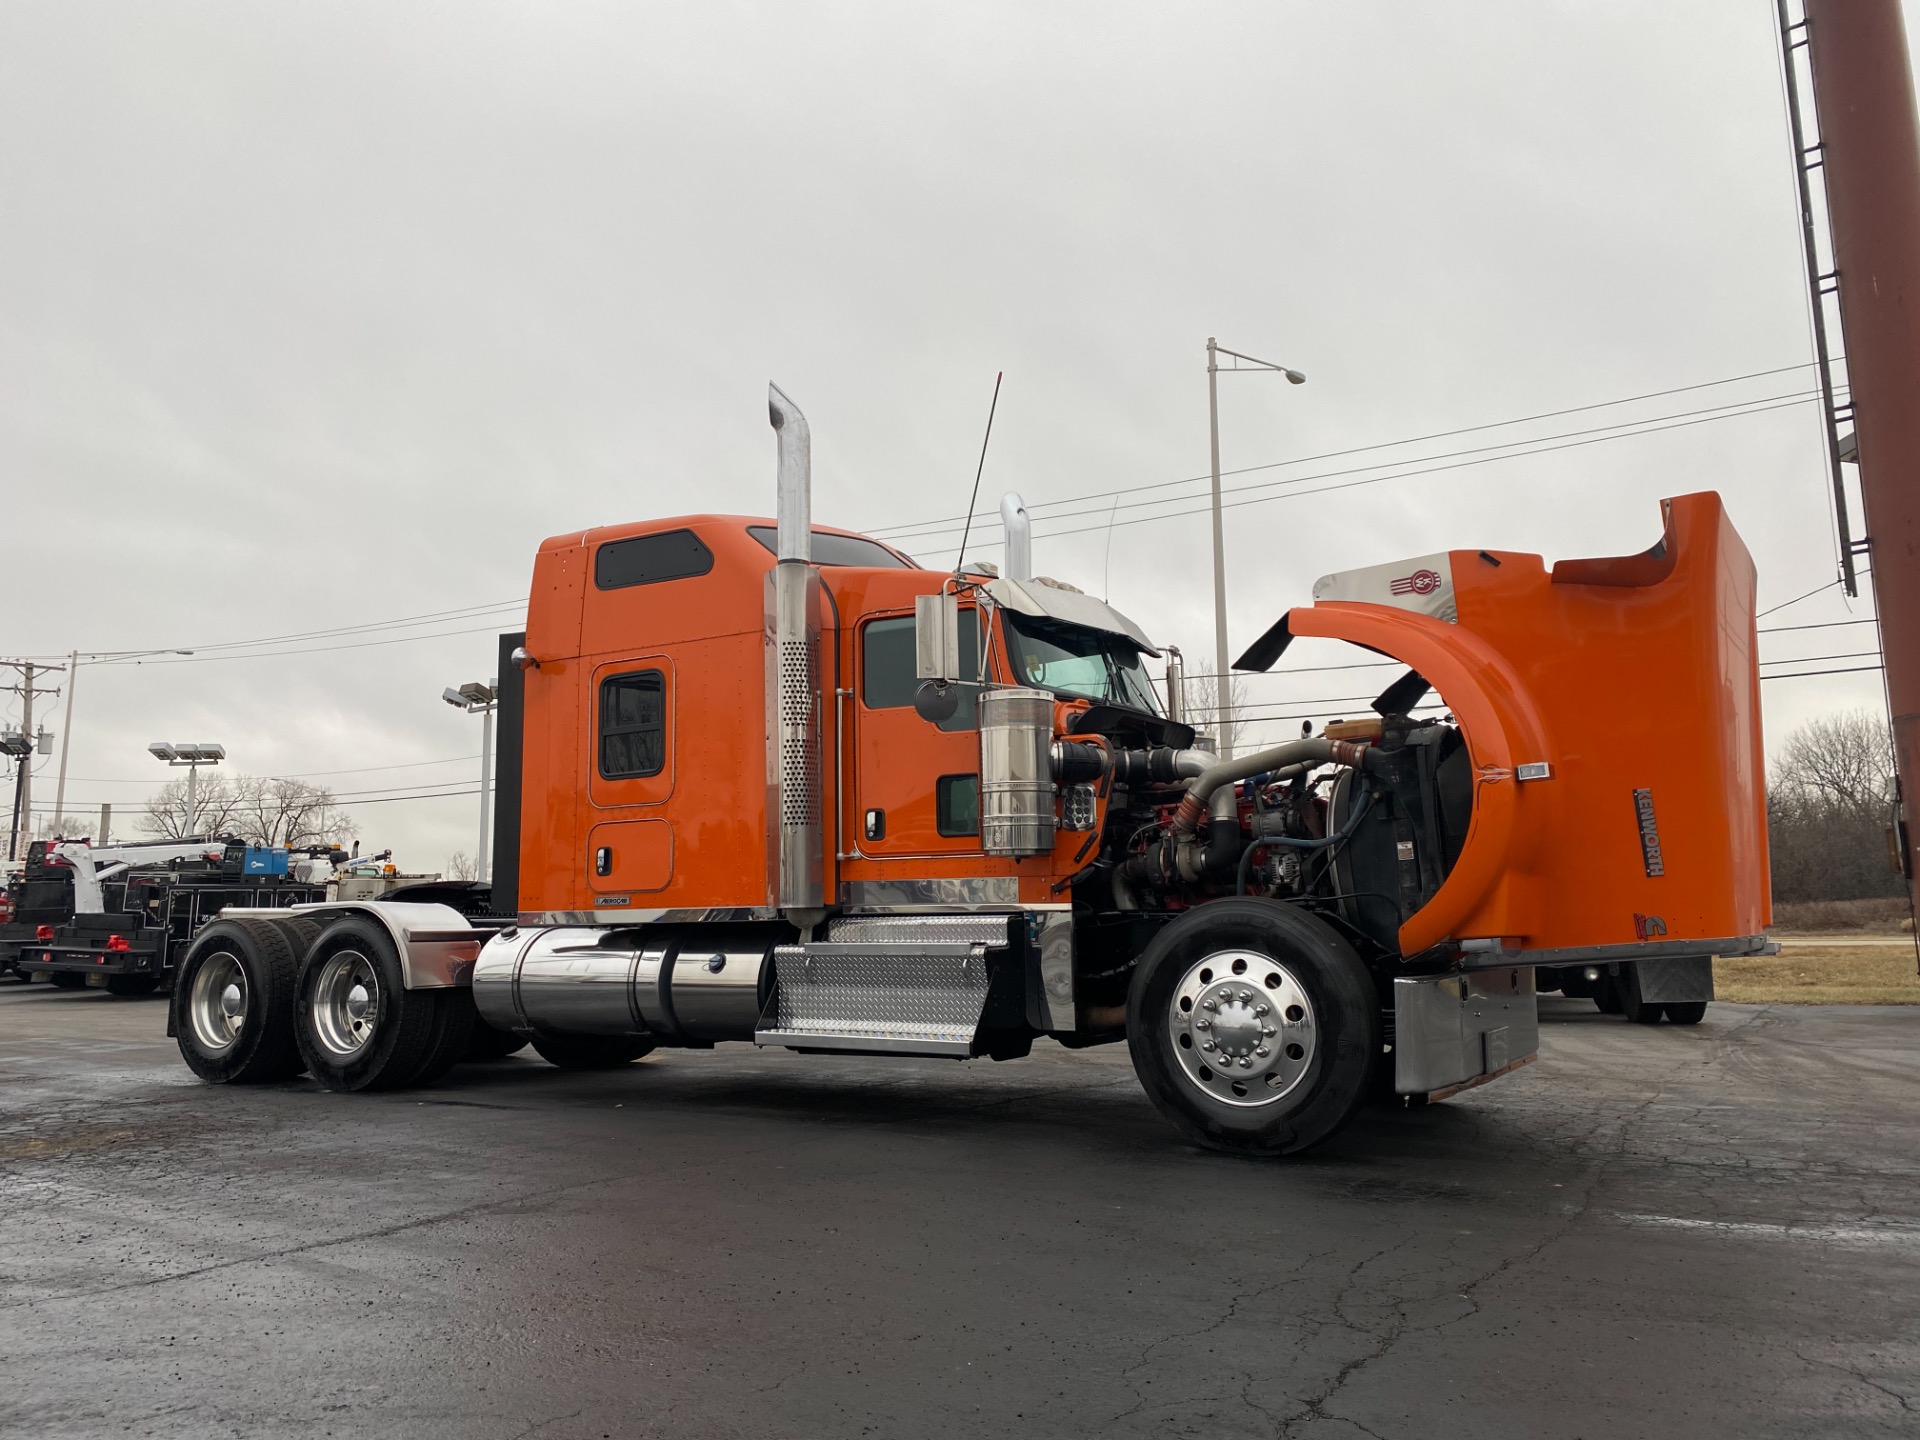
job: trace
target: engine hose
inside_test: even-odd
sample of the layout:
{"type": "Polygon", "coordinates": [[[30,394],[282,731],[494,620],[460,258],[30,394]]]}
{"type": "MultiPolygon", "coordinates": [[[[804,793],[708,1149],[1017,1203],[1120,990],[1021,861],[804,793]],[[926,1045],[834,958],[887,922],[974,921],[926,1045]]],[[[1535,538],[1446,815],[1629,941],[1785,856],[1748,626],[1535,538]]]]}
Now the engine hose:
{"type": "Polygon", "coordinates": [[[1248,844],[1238,862],[1235,895],[1245,895],[1252,859],[1255,852],[1266,846],[1278,846],[1309,851],[1329,849],[1351,838],[1374,801],[1375,792],[1369,790],[1354,811],[1334,835],[1318,838],[1303,838],[1280,836],[1257,836],[1248,844]]]}
{"type": "Polygon", "coordinates": [[[1190,781],[1170,826],[1176,839],[1192,839],[1214,793],[1223,786],[1301,762],[1328,763],[1377,770],[1386,760],[1369,746],[1320,737],[1297,740],[1212,765],[1190,781]]]}

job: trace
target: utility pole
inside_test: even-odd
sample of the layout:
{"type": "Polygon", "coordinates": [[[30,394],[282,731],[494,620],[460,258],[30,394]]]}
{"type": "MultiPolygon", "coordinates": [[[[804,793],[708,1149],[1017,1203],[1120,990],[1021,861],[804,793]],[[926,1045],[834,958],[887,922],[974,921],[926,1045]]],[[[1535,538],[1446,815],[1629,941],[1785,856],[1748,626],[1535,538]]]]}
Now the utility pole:
{"type": "Polygon", "coordinates": [[[29,748],[16,756],[20,769],[16,784],[16,814],[7,858],[16,860],[20,833],[32,834],[32,756],[39,740],[34,728],[33,702],[36,695],[58,695],[59,688],[40,689],[35,686],[35,678],[43,672],[65,672],[66,666],[44,665],[28,660],[0,660],[0,668],[8,668],[20,672],[22,679],[18,685],[0,687],[0,692],[15,693],[22,696],[22,716],[19,733],[27,740],[29,748]]]}
{"type": "Polygon", "coordinates": [[[1806,0],[1805,35],[1814,87],[1859,465],[1859,478],[1901,799],[1901,859],[1911,888],[1916,868],[1913,845],[1920,832],[1920,406],[1913,397],[1920,392],[1920,130],[1900,0],[1806,0]]]}
{"type": "Polygon", "coordinates": [[[1211,514],[1215,627],[1216,745],[1221,758],[1233,757],[1233,721],[1227,626],[1221,474],[1217,394],[1218,357],[1225,354],[1235,362],[1228,371],[1248,369],[1281,373],[1293,385],[1305,383],[1304,373],[1220,347],[1214,337],[1207,340],[1211,468],[1211,514]]]}

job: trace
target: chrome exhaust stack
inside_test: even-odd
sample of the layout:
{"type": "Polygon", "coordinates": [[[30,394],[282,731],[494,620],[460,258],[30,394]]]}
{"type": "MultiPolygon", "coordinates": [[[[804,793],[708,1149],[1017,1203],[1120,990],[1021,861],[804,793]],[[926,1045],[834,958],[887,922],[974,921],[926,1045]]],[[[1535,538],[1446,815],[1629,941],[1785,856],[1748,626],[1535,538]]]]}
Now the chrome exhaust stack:
{"type": "MultiPolygon", "coordinates": [[[[801,411],[777,386],[769,385],[769,417],[777,437],[777,561],[771,577],[772,640],[769,681],[770,817],[775,828],[775,904],[788,912],[820,912],[824,906],[819,704],[816,680],[817,628],[811,614],[816,573],[811,563],[810,427],[801,411]]],[[[795,923],[813,924],[818,914],[800,916],[795,923]]]]}
{"type": "Polygon", "coordinates": [[[1002,577],[1024,584],[1032,579],[1031,538],[1030,522],[1022,496],[1008,491],[1001,503],[1004,545],[1002,577]]]}

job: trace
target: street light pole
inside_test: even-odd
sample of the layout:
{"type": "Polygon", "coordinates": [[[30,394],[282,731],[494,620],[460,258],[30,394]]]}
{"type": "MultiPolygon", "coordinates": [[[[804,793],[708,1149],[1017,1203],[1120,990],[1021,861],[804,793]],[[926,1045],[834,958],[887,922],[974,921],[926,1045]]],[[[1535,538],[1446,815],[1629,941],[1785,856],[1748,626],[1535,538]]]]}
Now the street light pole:
{"type": "Polygon", "coordinates": [[[61,744],[56,789],[54,824],[57,832],[64,833],[64,801],[66,785],[74,699],[79,652],[73,651],[70,656],[65,685],[65,713],[60,739],[61,744]]]}
{"type": "Polygon", "coordinates": [[[197,770],[200,763],[217,764],[227,757],[223,745],[207,743],[176,744],[172,742],[154,742],[147,747],[151,755],[172,767],[186,766],[189,770],[185,817],[180,838],[192,839],[198,816],[197,803],[197,770]]]}
{"type": "Polygon", "coordinates": [[[1213,336],[1207,340],[1211,471],[1211,505],[1215,633],[1216,743],[1221,758],[1233,757],[1233,721],[1227,626],[1223,516],[1217,394],[1218,357],[1225,354],[1237,362],[1228,370],[1255,369],[1282,373],[1291,384],[1303,384],[1306,379],[1305,373],[1220,347],[1213,336]]]}
{"type": "Polygon", "coordinates": [[[1220,452],[1217,402],[1218,346],[1214,336],[1207,340],[1211,478],[1212,568],[1215,635],[1216,745],[1222,758],[1231,758],[1233,753],[1230,707],[1231,699],[1228,658],[1220,452]]]}
{"type": "Polygon", "coordinates": [[[480,713],[483,718],[483,745],[481,759],[481,787],[480,832],[475,869],[475,879],[485,883],[490,877],[492,766],[494,716],[498,701],[497,677],[484,684],[472,681],[459,687],[444,689],[442,697],[445,702],[468,713],[480,713]]]}
{"type": "Polygon", "coordinates": [[[490,845],[492,777],[491,770],[496,703],[489,703],[483,711],[483,744],[481,760],[481,792],[480,831],[476,868],[476,879],[484,883],[490,880],[490,845]]]}

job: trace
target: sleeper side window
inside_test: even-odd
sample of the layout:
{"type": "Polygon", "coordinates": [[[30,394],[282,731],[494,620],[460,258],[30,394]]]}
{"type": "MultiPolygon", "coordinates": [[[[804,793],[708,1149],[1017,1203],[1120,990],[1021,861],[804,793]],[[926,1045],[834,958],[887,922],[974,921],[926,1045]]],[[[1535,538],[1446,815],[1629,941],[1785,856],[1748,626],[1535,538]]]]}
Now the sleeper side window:
{"type": "Polygon", "coordinates": [[[683,529],[604,543],[596,550],[594,567],[596,587],[604,591],[705,575],[713,570],[714,557],[710,549],[691,530],[683,529]]]}
{"type": "Polygon", "coordinates": [[[605,779],[622,779],[659,775],[665,764],[665,676],[661,670],[651,669],[611,676],[601,682],[599,698],[599,773],[605,779]]]}
{"type": "MultiPolygon", "coordinates": [[[[912,616],[871,620],[863,631],[861,699],[867,709],[911,707],[918,684],[915,674],[915,622],[912,616]]],[[[975,610],[963,609],[960,630],[960,670],[963,675],[979,674],[979,636],[975,610]]],[[[962,682],[958,687],[960,703],[954,715],[937,727],[946,732],[977,729],[977,684],[962,682]]]]}

